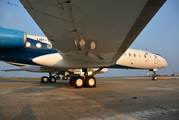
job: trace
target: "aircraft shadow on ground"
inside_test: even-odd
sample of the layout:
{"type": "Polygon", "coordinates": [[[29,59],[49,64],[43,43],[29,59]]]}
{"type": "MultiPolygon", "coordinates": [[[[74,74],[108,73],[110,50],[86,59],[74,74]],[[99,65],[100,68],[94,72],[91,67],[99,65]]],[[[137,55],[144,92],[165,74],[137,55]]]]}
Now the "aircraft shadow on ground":
{"type": "Polygon", "coordinates": [[[12,91],[11,92],[26,93],[40,92],[44,92],[52,90],[61,88],[66,87],[68,87],[69,83],[33,83],[36,84],[40,84],[37,86],[35,86],[21,89],[12,91]]]}

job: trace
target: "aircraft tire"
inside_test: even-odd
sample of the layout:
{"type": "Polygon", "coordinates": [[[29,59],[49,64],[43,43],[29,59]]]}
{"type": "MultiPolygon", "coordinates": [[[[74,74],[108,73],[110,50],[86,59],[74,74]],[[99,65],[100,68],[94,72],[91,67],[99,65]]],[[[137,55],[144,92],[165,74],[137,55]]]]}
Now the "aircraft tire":
{"type": "Polygon", "coordinates": [[[56,78],[53,76],[49,78],[49,82],[51,83],[55,83],[56,82],[56,78]]]}
{"type": "Polygon", "coordinates": [[[76,88],[82,88],[84,84],[84,81],[82,77],[77,77],[79,76],[75,77],[74,78],[72,82],[73,86],[76,88]]]}
{"type": "Polygon", "coordinates": [[[43,76],[42,78],[41,76],[41,83],[48,83],[49,79],[47,76],[43,76]]]}
{"type": "Polygon", "coordinates": [[[96,81],[95,77],[91,76],[88,76],[85,81],[85,86],[88,87],[96,87],[96,81]]]}

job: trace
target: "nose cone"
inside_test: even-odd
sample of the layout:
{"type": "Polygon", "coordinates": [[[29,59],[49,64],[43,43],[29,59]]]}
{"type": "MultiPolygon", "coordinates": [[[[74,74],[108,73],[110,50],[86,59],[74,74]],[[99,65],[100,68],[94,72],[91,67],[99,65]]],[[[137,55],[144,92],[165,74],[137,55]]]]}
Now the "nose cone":
{"type": "Polygon", "coordinates": [[[169,66],[168,65],[168,64],[164,58],[163,60],[163,67],[169,66]]]}

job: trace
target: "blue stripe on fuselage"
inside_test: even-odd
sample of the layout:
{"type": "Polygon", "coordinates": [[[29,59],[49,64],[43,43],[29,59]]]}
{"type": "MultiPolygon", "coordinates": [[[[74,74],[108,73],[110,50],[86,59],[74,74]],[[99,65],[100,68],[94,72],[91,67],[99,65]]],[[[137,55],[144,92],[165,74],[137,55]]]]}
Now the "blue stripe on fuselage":
{"type": "Polygon", "coordinates": [[[115,64],[115,65],[107,67],[108,68],[115,68],[128,69],[140,69],[138,68],[126,66],[115,64]]]}
{"type": "Polygon", "coordinates": [[[57,52],[53,46],[51,49],[49,49],[47,48],[47,44],[42,42],[38,41],[28,38],[27,37],[27,42],[30,42],[31,44],[31,46],[30,47],[18,48],[0,48],[0,60],[4,61],[20,63],[27,64],[31,64],[35,65],[36,64],[32,62],[32,59],[39,56],[53,53],[57,53],[57,52]],[[42,44],[41,45],[41,48],[37,48],[36,45],[38,43],[42,44]]]}
{"type": "MultiPolygon", "coordinates": [[[[31,44],[31,46],[30,47],[18,48],[0,48],[0,60],[10,62],[14,62],[18,63],[27,64],[36,65],[36,63],[32,62],[32,59],[36,57],[44,55],[53,53],[57,53],[57,52],[53,46],[51,47],[53,48],[49,49],[47,48],[47,44],[42,42],[38,41],[28,38],[27,37],[27,42],[30,42],[31,44]],[[41,48],[37,48],[36,45],[38,43],[42,44],[41,45],[41,48]]],[[[109,68],[113,68],[130,69],[137,69],[139,68],[135,68],[121,65],[116,64],[112,66],[107,67],[109,68]]]]}

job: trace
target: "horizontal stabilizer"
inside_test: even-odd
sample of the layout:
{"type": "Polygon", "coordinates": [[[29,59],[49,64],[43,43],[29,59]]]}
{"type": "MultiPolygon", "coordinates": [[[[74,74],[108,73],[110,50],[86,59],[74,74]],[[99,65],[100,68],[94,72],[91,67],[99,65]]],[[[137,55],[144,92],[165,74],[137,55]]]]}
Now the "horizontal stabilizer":
{"type": "Polygon", "coordinates": [[[15,66],[17,66],[22,67],[27,65],[29,64],[25,64],[19,63],[11,62],[1,61],[15,66]]]}

